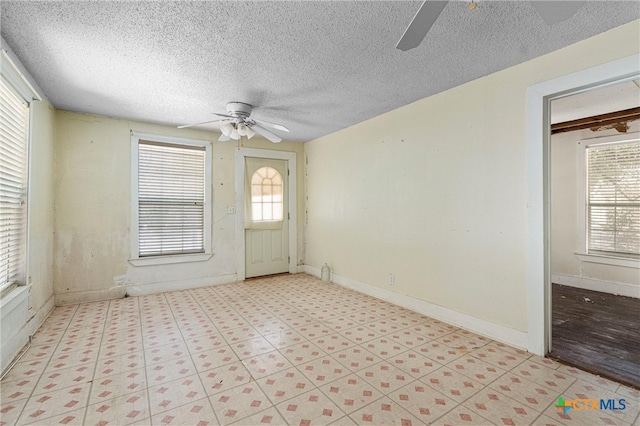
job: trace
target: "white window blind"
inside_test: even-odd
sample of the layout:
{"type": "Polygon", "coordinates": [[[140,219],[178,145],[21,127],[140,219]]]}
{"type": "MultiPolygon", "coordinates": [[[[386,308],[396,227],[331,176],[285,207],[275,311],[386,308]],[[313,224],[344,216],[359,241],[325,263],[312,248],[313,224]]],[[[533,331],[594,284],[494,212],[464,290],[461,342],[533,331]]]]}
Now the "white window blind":
{"type": "Polygon", "coordinates": [[[29,119],[29,109],[28,104],[14,94],[4,83],[0,83],[0,237],[0,291],[15,283],[24,283],[24,273],[26,237],[27,154],[29,119]]]}
{"type": "Polygon", "coordinates": [[[587,148],[587,184],[588,250],[598,252],[609,252],[627,255],[640,255],[640,141],[627,143],[596,145],[587,148]]]}
{"type": "Polygon", "coordinates": [[[161,143],[141,140],[138,149],[138,219],[139,257],[150,256],[201,253],[205,252],[205,147],[161,143]]]}

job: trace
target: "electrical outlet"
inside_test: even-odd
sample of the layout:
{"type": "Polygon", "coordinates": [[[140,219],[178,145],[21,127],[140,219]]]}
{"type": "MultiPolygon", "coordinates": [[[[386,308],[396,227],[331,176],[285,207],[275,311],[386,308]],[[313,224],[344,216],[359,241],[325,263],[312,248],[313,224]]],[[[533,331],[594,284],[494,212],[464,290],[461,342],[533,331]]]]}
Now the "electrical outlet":
{"type": "Polygon", "coordinates": [[[236,214],[236,207],[234,206],[228,206],[227,209],[227,213],[230,214],[236,214]]]}
{"type": "Polygon", "coordinates": [[[392,286],[395,284],[395,278],[394,274],[389,274],[388,280],[388,284],[392,286]]]}

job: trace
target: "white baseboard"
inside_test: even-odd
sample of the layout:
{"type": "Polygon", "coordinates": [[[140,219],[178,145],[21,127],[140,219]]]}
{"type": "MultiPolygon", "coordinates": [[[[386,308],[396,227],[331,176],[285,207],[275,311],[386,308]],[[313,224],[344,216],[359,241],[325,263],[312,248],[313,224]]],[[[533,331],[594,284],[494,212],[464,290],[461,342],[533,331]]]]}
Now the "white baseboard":
{"type": "Polygon", "coordinates": [[[321,278],[321,269],[319,268],[314,267],[310,265],[304,265],[304,269],[303,272],[316,277],[321,278]]]}
{"type": "MultiPolygon", "coordinates": [[[[53,294],[38,311],[32,316],[28,318],[28,287],[18,289],[21,291],[15,300],[16,304],[13,308],[24,312],[18,314],[26,321],[22,324],[16,324],[15,326],[19,330],[6,339],[6,333],[3,333],[3,337],[0,355],[0,373],[5,370],[20,351],[29,341],[29,337],[33,335],[55,307],[53,294]],[[22,317],[23,314],[27,316],[22,317]]],[[[3,309],[7,305],[3,303],[3,309]]]]}
{"type": "Polygon", "coordinates": [[[122,287],[114,287],[104,290],[96,290],[61,293],[55,294],[55,306],[62,306],[75,304],[123,298],[126,293],[126,288],[122,287]]]}
{"type": "MultiPolygon", "coordinates": [[[[389,302],[441,321],[467,330],[520,349],[526,350],[528,342],[527,333],[509,328],[437,305],[398,293],[332,273],[332,282],[354,290],[389,302]]],[[[320,277],[321,269],[305,264],[305,272],[316,277],[320,277]]]]}
{"type": "Polygon", "coordinates": [[[136,284],[126,286],[126,294],[129,296],[138,296],[163,292],[183,290],[194,288],[212,286],[232,283],[237,281],[237,274],[228,274],[219,276],[193,279],[151,283],[147,284],[136,284]]]}
{"type": "Polygon", "coordinates": [[[159,282],[140,284],[130,284],[117,286],[104,290],[63,293],[56,294],[55,299],[56,306],[62,306],[72,304],[101,301],[122,298],[126,296],[138,296],[158,293],[172,291],[184,290],[194,288],[225,284],[236,282],[237,278],[237,274],[230,274],[213,277],[206,277],[194,279],[159,282]]]}
{"type": "Polygon", "coordinates": [[[627,297],[640,298],[640,286],[629,284],[612,282],[561,274],[552,274],[552,282],[558,284],[564,285],[572,287],[613,294],[627,297]]]}

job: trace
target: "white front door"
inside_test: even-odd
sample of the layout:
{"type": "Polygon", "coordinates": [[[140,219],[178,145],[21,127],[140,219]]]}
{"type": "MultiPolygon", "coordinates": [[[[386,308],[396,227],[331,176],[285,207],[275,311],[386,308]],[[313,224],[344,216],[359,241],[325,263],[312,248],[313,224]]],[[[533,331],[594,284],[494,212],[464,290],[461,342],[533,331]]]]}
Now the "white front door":
{"type": "Polygon", "coordinates": [[[245,166],[245,274],[246,278],[289,272],[289,212],[287,192],[288,186],[287,162],[283,160],[260,158],[246,157],[245,166]]]}

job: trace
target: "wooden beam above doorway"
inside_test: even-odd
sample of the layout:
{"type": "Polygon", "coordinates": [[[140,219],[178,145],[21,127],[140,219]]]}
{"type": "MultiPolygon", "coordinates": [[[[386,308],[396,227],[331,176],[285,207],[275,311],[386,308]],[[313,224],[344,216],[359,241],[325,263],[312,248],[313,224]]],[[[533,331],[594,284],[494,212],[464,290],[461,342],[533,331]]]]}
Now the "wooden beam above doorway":
{"type": "Polygon", "coordinates": [[[628,129],[628,123],[636,120],[640,120],[640,107],[636,107],[615,112],[588,117],[580,119],[553,124],[551,126],[551,134],[561,133],[566,132],[585,129],[590,129],[594,131],[607,128],[609,129],[613,128],[624,134],[628,129]]]}

